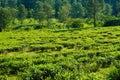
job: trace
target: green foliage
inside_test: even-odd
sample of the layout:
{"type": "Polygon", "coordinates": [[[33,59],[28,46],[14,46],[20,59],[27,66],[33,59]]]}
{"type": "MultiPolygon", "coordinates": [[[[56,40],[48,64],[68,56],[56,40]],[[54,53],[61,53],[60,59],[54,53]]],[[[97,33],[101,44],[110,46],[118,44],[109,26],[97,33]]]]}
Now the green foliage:
{"type": "Polygon", "coordinates": [[[69,28],[80,28],[80,29],[84,27],[83,20],[81,19],[74,19],[76,20],[71,20],[67,22],[66,27],[69,28]]]}
{"type": "Polygon", "coordinates": [[[110,21],[106,21],[104,24],[104,26],[120,26],[120,20],[108,20],[110,21]]]}
{"type": "MultiPolygon", "coordinates": [[[[82,30],[78,29],[59,29],[54,30],[50,29],[32,30],[28,31],[18,31],[4,32],[0,33],[0,53],[1,51],[0,58],[0,75],[4,78],[11,79],[11,76],[15,76],[17,79],[26,80],[37,80],[41,79],[48,80],[53,80],[60,79],[68,80],[72,79],[77,80],[81,79],[82,80],[90,79],[97,80],[102,80],[109,79],[113,80],[119,78],[119,71],[120,67],[119,58],[120,57],[119,52],[119,39],[120,33],[119,35],[120,28],[118,27],[111,27],[105,28],[101,27],[101,28],[82,30]],[[115,68],[112,67],[115,66],[115,68]],[[3,76],[6,75],[6,77],[3,76]]],[[[27,19],[25,22],[29,22],[27,19]]]]}
{"type": "Polygon", "coordinates": [[[0,75],[0,80],[7,80],[7,77],[6,76],[0,75]]]}
{"type": "Polygon", "coordinates": [[[110,1],[104,0],[0,0],[0,31],[1,31],[7,28],[13,29],[15,31],[1,32],[0,35],[0,80],[13,80],[13,78],[20,80],[119,80],[120,78],[120,53],[119,55],[120,50],[119,46],[120,42],[120,27],[94,28],[90,28],[94,21],[94,27],[98,26],[97,24],[101,25],[105,23],[105,24],[110,25],[119,25],[119,6],[119,0],[108,0],[110,1]],[[10,20],[11,24],[9,26],[10,20]]]}
{"type": "Polygon", "coordinates": [[[34,18],[38,19],[40,21],[46,19],[47,20],[52,17],[53,13],[54,15],[54,10],[52,8],[51,4],[48,4],[45,0],[45,3],[41,2],[42,1],[38,1],[37,0],[36,5],[34,13],[34,18]]]}
{"type": "Polygon", "coordinates": [[[1,18],[0,23],[0,32],[7,27],[7,26],[10,22],[11,15],[9,10],[6,8],[0,8],[0,20],[1,18]]]}
{"type": "Polygon", "coordinates": [[[86,0],[88,1],[80,0],[62,0],[64,1],[56,0],[49,1],[47,0],[25,0],[7,0],[1,0],[0,3],[0,7],[5,8],[9,8],[10,13],[12,16],[11,20],[14,20],[16,18],[20,19],[23,25],[22,20],[26,18],[34,18],[40,21],[45,20],[47,20],[47,25],[49,28],[49,20],[50,18],[54,18],[58,19],[62,22],[64,22],[70,18],[81,18],[85,19],[86,18],[90,18],[94,20],[94,26],[100,26],[96,24],[98,24],[103,21],[102,17],[105,16],[114,16],[119,17],[119,11],[120,13],[119,4],[119,0],[114,1],[114,0],[107,1],[103,0],[86,0]]]}
{"type": "Polygon", "coordinates": [[[114,68],[113,67],[113,71],[112,69],[107,77],[108,80],[119,80],[120,78],[120,69],[114,68]]]}
{"type": "Polygon", "coordinates": [[[19,10],[18,14],[18,18],[21,20],[25,19],[26,18],[28,13],[27,14],[27,10],[24,5],[21,4],[18,9],[19,10]]]}
{"type": "Polygon", "coordinates": [[[70,16],[70,5],[67,3],[64,4],[64,5],[60,7],[58,14],[58,17],[61,22],[63,22],[67,20],[70,16]]]}
{"type": "Polygon", "coordinates": [[[72,11],[71,15],[73,18],[77,18],[84,17],[85,13],[85,10],[82,4],[78,2],[74,2],[72,5],[71,10],[72,8],[71,13],[72,11]]]}
{"type": "Polygon", "coordinates": [[[50,80],[54,79],[54,77],[57,73],[57,67],[55,65],[51,64],[46,64],[48,65],[42,65],[30,67],[29,71],[25,71],[27,72],[25,73],[20,74],[22,75],[22,79],[25,80],[29,79],[34,80],[39,80],[48,79],[52,79],[50,80]]]}

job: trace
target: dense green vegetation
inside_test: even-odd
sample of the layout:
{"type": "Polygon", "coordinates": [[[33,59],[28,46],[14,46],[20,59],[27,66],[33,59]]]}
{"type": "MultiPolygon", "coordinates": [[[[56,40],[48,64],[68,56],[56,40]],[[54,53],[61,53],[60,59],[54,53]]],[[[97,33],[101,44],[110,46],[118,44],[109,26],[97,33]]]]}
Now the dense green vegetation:
{"type": "Polygon", "coordinates": [[[120,78],[120,26],[120,0],[0,0],[0,80],[119,80],[120,78]]]}
{"type": "Polygon", "coordinates": [[[15,79],[30,80],[81,80],[119,80],[120,74],[120,62],[119,64],[120,56],[120,43],[120,32],[120,28],[118,27],[107,27],[109,28],[104,28],[86,29],[82,30],[78,29],[64,29],[58,30],[60,29],[54,30],[48,29],[42,30],[20,31],[4,32],[0,33],[0,53],[1,51],[0,58],[0,79],[17,80],[15,79]]]}
{"type": "MultiPolygon", "coordinates": [[[[34,19],[38,21],[40,25],[43,25],[42,21],[45,20],[46,20],[47,24],[43,26],[46,26],[48,28],[50,24],[51,20],[49,19],[56,19],[64,24],[68,21],[75,18],[87,19],[92,22],[90,23],[95,25],[94,26],[94,27],[103,26],[105,26],[104,23],[106,24],[107,21],[115,20],[117,19],[119,23],[120,11],[120,1],[118,0],[0,0],[0,15],[2,15],[1,20],[3,20],[4,21],[0,21],[0,25],[3,25],[1,26],[0,27],[0,31],[2,31],[6,26],[7,25],[11,26],[14,25],[15,18],[19,20],[21,24],[23,24],[23,20],[26,19],[34,19]],[[11,20],[8,19],[11,18],[11,20]],[[5,12],[7,13],[4,13],[5,12]]],[[[107,25],[111,26],[111,23],[107,25]]],[[[114,26],[114,22],[112,25],[114,26]]]]}

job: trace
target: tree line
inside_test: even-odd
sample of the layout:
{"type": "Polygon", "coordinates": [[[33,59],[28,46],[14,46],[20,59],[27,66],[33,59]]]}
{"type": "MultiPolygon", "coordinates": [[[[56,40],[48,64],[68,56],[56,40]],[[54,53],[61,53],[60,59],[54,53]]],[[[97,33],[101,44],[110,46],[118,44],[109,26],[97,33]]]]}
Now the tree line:
{"type": "Polygon", "coordinates": [[[45,19],[48,20],[51,18],[55,18],[61,20],[59,21],[63,22],[70,18],[88,18],[93,19],[94,26],[95,26],[96,28],[98,19],[101,20],[108,16],[112,16],[119,17],[120,15],[120,5],[119,0],[0,0],[0,5],[1,9],[0,11],[2,11],[5,13],[3,14],[8,14],[8,12],[10,17],[11,15],[11,19],[13,19],[17,18],[22,21],[23,19],[28,18],[32,18],[36,19],[40,21],[45,19]],[[4,9],[6,11],[3,11],[4,9]]]}

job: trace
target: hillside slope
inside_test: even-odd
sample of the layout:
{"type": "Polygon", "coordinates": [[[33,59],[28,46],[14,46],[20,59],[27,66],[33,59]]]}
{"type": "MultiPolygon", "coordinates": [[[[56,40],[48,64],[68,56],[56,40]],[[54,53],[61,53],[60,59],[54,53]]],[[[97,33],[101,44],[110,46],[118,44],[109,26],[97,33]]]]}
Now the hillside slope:
{"type": "Polygon", "coordinates": [[[120,77],[120,68],[119,70],[120,64],[120,27],[109,27],[107,28],[99,28],[93,29],[79,30],[75,29],[63,30],[34,30],[26,32],[27,31],[15,32],[4,32],[0,33],[0,69],[0,79],[7,79],[11,80],[15,79],[30,80],[106,80],[104,79],[111,80],[118,80],[120,77]],[[114,73],[116,70],[115,75],[114,73]]]}

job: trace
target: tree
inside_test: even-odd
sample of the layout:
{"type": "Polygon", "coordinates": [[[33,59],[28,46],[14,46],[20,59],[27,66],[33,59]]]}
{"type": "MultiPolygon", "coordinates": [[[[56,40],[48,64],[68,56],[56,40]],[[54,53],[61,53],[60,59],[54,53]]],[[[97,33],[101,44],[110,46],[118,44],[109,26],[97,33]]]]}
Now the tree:
{"type": "Polygon", "coordinates": [[[15,8],[9,8],[9,10],[13,19],[17,18],[18,12],[19,11],[15,8]]]}
{"type": "Polygon", "coordinates": [[[59,20],[63,22],[67,20],[70,16],[71,6],[69,3],[65,2],[60,8],[58,12],[58,16],[59,20]]]}
{"type": "Polygon", "coordinates": [[[42,3],[44,2],[38,1],[37,0],[34,12],[34,17],[37,19],[42,20],[47,19],[47,20],[52,17],[53,13],[54,14],[52,6],[46,2],[42,3]]]}
{"type": "Polygon", "coordinates": [[[18,17],[21,21],[26,18],[28,13],[27,14],[27,10],[23,4],[21,4],[18,9],[19,10],[18,13],[18,17]]]}
{"type": "Polygon", "coordinates": [[[117,2],[116,1],[117,5],[116,7],[118,12],[117,13],[117,17],[120,13],[120,0],[116,0],[117,2]]]}
{"type": "Polygon", "coordinates": [[[29,18],[33,18],[34,16],[34,11],[35,10],[31,9],[29,10],[28,11],[28,16],[27,17],[29,18]]]}
{"type": "Polygon", "coordinates": [[[6,8],[0,8],[0,32],[4,30],[2,29],[5,29],[10,22],[11,16],[9,10],[6,8]]]}
{"type": "Polygon", "coordinates": [[[34,18],[39,20],[40,21],[45,19],[45,15],[43,6],[43,2],[39,1],[37,1],[36,4],[34,11],[34,17],[33,15],[34,18]]]}
{"type": "Polygon", "coordinates": [[[19,2],[24,5],[28,10],[35,7],[35,4],[37,0],[17,0],[22,2],[19,2]]]}
{"type": "Polygon", "coordinates": [[[55,7],[54,5],[55,11],[55,17],[58,18],[58,14],[59,16],[58,12],[60,8],[62,5],[62,0],[55,0],[55,7]]]}
{"type": "Polygon", "coordinates": [[[52,6],[48,3],[46,2],[44,2],[43,6],[44,12],[46,16],[46,18],[47,20],[52,17],[52,16],[54,13],[52,6]]]}
{"type": "Polygon", "coordinates": [[[119,14],[120,8],[119,6],[120,6],[119,4],[120,2],[120,0],[116,0],[112,1],[113,3],[112,5],[113,9],[113,15],[117,16],[118,12],[119,14]]]}
{"type": "Polygon", "coordinates": [[[8,0],[1,0],[1,5],[2,7],[6,7],[7,1],[8,0]]]}
{"type": "Polygon", "coordinates": [[[112,7],[110,4],[106,4],[105,7],[105,9],[104,14],[107,15],[112,15],[112,10],[113,12],[112,7]]]}
{"type": "Polygon", "coordinates": [[[97,25],[97,15],[100,11],[101,9],[100,0],[89,0],[87,4],[87,10],[88,16],[93,18],[94,22],[93,23],[95,28],[97,25]]]}
{"type": "Polygon", "coordinates": [[[16,3],[17,5],[17,0],[8,0],[8,6],[12,8],[13,8],[17,7],[16,3]]]}
{"type": "Polygon", "coordinates": [[[44,14],[47,21],[47,26],[51,26],[48,24],[50,24],[50,20],[49,19],[53,17],[54,13],[54,11],[52,7],[48,2],[44,2],[43,6],[43,10],[45,14],[44,14]]]}
{"type": "Polygon", "coordinates": [[[85,14],[85,9],[81,3],[79,2],[74,2],[72,5],[72,12],[71,10],[72,13],[71,14],[73,18],[79,18],[84,16],[85,14]]]}

